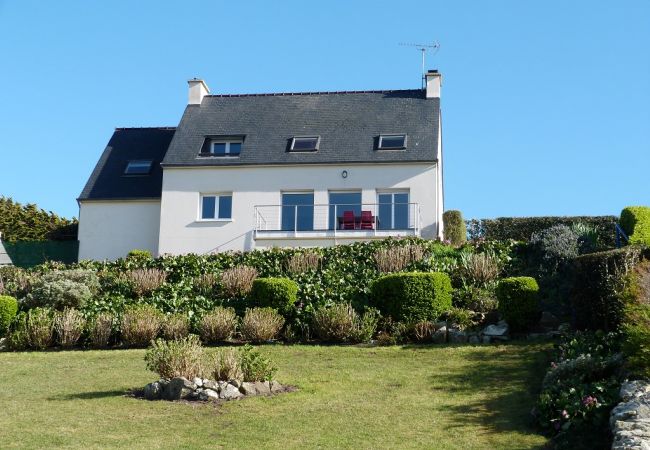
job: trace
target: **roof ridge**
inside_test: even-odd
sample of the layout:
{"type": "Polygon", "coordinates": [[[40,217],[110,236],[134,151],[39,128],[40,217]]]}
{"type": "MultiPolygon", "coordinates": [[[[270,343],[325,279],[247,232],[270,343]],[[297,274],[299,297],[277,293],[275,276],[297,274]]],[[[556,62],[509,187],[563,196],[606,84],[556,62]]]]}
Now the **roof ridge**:
{"type": "Polygon", "coordinates": [[[165,126],[150,126],[148,127],[117,127],[116,126],[115,131],[134,130],[146,129],[167,130],[176,130],[177,127],[165,126]]]}
{"type": "Polygon", "coordinates": [[[292,96],[315,95],[349,94],[372,93],[385,93],[408,92],[418,92],[423,90],[421,89],[393,89],[391,90],[361,90],[339,91],[320,91],[298,92],[261,93],[235,94],[210,94],[205,97],[250,97],[273,96],[292,96]]]}

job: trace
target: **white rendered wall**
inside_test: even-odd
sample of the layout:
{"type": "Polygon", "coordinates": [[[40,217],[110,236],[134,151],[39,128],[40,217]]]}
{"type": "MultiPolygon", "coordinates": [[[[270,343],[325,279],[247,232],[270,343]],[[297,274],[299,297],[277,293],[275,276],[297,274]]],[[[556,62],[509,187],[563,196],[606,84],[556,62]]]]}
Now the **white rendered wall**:
{"type": "Polygon", "coordinates": [[[158,253],[158,240],[160,224],[160,201],[115,201],[84,201],[80,203],[79,224],[79,260],[85,259],[100,260],[106,259],[111,260],[126,256],[128,252],[134,249],[149,250],[155,257],[158,253]]]}
{"type": "MultiPolygon", "coordinates": [[[[410,202],[420,204],[421,236],[435,239],[437,232],[437,185],[435,164],[379,164],[351,165],[236,167],[190,168],[164,168],[162,189],[160,239],[158,248],[160,254],[204,253],[213,251],[248,250],[256,248],[253,231],[255,226],[254,205],[281,205],[281,193],[289,191],[314,191],[314,204],[328,204],[328,190],[362,190],[362,203],[377,203],[377,190],[410,188],[410,202]],[[232,193],[232,221],[199,221],[200,193],[232,193]],[[344,170],[348,172],[347,178],[341,177],[344,170]]],[[[257,246],[267,246],[261,242],[257,246]]]]}

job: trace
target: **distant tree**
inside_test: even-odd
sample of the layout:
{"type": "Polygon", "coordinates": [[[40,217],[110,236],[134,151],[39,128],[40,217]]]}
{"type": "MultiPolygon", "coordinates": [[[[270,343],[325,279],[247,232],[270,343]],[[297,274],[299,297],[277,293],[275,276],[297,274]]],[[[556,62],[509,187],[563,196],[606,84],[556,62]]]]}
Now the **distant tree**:
{"type": "Polygon", "coordinates": [[[0,196],[0,230],[3,240],[11,242],[18,241],[68,240],[77,239],[77,231],[78,223],[75,218],[71,219],[63,218],[52,212],[48,212],[39,208],[34,204],[28,204],[24,205],[4,196],[0,196]]]}

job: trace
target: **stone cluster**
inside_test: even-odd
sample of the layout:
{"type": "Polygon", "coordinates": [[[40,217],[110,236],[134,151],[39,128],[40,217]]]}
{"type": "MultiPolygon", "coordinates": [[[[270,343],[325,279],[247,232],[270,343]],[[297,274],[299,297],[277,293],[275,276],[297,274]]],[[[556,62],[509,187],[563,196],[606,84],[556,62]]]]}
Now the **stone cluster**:
{"type": "Polygon", "coordinates": [[[207,379],[195,378],[191,381],[182,377],[178,377],[170,379],[163,379],[147,384],[144,388],[144,397],[149,400],[178,400],[201,401],[234,400],[247,396],[269,395],[281,392],[287,389],[276,381],[242,382],[237,380],[223,381],[215,381],[207,379]]]}
{"type": "Polygon", "coordinates": [[[623,383],[620,390],[621,402],[610,412],[610,426],[613,437],[612,450],[650,450],[650,381],[638,380],[623,383]]]}

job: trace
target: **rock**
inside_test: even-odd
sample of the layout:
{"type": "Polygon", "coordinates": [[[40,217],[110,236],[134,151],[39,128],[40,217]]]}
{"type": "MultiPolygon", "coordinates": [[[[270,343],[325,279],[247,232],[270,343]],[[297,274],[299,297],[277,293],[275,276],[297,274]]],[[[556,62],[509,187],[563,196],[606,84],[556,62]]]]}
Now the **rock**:
{"type": "Polygon", "coordinates": [[[148,400],[159,400],[162,396],[163,390],[163,386],[158,382],[148,383],[144,388],[144,397],[148,400]]]}
{"type": "Polygon", "coordinates": [[[614,438],[611,448],[616,450],[641,449],[646,449],[650,450],[650,382],[638,380],[634,381],[624,382],[621,387],[620,394],[622,401],[617,406],[613,408],[610,414],[610,427],[614,438]]]}
{"type": "Polygon", "coordinates": [[[257,395],[258,392],[256,387],[256,383],[250,382],[243,382],[241,386],[240,387],[240,392],[241,392],[245,395],[257,395]]]}
{"type": "Polygon", "coordinates": [[[432,342],[435,343],[441,344],[446,342],[447,340],[447,327],[445,326],[441,326],[441,327],[436,329],[432,336],[432,342]]]}
{"type": "Polygon", "coordinates": [[[226,383],[224,388],[223,386],[219,393],[219,399],[232,400],[240,398],[243,394],[239,390],[239,389],[234,386],[230,384],[226,383]]]}
{"type": "Polygon", "coordinates": [[[210,389],[214,391],[218,392],[220,388],[218,382],[211,380],[206,380],[208,379],[204,380],[203,381],[203,388],[206,389],[210,389]]]}
{"type": "Polygon", "coordinates": [[[204,389],[199,398],[204,401],[217,401],[219,398],[219,393],[211,389],[204,389]]]}
{"type": "Polygon", "coordinates": [[[198,387],[202,387],[203,385],[203,380],[200,378],[196,377],[193,379],[193,383],[198,387]]]}
{"type": "Polygon", "coordinates": [[[241,385],[241,382],[238,380],[230,380],[229,383],[230,384],[239,389],[241,385]]]}
{"type": "Polygon", "coordinates": [[[280,392],[283,388],[283,386],[278,382],[274,380],[269,383],[271,393],[276,393],[280,392]]]}
{"type": "Polygon", "coordinates": [[[469,336],[468,341],[471,344],[479,344],[481,341],[478,335],[474,334],[473,334],[469,336]]]}
{"type": "Polygon", "coordinates": [[[164,398],[168,400],[174,400],[185,399],[192,396],[197,387],[194,383],[182,377],[178,377],[170,380],[169,384],[165,387],[164,394],[164,398]]]}
{"type": "Polygon", "coordinates": [[[488,325],[482,332],[483,336],[498,337],[505,336],[508,334],[509,328],[508,324],[504,321],[501,321],[495,325],[488,325]]]}
{"type": "Polygon", "coordinates": [[[450,343],[466,343],[468,339],[467,333],[463,331],[455,329],[451,329],[449,330],[448,331],[448,339],[450,343]]]}

